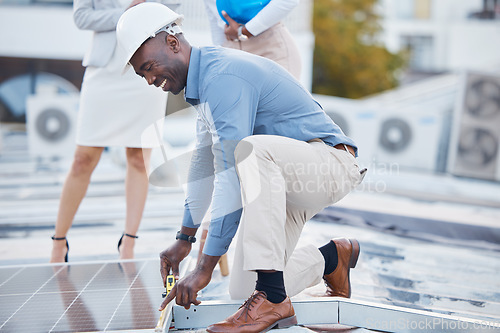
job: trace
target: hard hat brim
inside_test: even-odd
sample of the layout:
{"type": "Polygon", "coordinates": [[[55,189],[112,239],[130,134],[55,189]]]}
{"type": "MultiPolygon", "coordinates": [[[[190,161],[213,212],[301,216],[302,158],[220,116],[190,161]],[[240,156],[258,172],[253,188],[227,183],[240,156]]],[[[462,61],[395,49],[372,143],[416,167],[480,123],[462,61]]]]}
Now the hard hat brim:
{"type": "Polygon", "coordinates": [[[117,44],[115,48],[115,52],[119,54],[114,55],[111,60],[107,67],[110,71],[121,73],[123,75],[132,67],[130,63],[129,62],[133,55],[133,54],[128,55],[126,51],[122,48],[120,44],[117,44]]]}

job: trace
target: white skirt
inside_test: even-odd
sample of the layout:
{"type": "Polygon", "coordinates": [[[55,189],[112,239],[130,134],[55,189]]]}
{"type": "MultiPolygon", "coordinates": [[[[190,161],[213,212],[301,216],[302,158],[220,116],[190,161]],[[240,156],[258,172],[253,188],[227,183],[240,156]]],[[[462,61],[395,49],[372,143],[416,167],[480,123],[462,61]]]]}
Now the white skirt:
{"type": "Polygon", "coordinates": [[[78,117],[76,144],[83,146],[103,147],[112,146],[142,148],[158,147],[160,142],[153,131],[145,131],[149,126],[150,130],[154,122],[164,117],[166,112],[167,94],[160,89],[153,86],[149,86],[144,79],[135,74],[132,67],[125,74],[105,68],[87,67],[83,79],[78,117]]]}

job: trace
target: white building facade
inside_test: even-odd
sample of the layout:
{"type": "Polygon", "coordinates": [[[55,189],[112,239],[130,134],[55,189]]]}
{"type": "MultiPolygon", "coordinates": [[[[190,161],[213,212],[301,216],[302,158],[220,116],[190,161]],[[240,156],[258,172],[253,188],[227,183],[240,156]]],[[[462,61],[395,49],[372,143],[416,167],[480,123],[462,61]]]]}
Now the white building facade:
{"type": "Polygon", "coordinates": [[[413,71],[429,72],[435,72],[454,71],[467,69],[486,70],[500,67],[500,2],[495,0],[380,0],[379,10],[383,18],[381,22],[384,32],[382,38],[384,44],[393,52],[409,48],[411,52],[410,67],[413,71]]]}

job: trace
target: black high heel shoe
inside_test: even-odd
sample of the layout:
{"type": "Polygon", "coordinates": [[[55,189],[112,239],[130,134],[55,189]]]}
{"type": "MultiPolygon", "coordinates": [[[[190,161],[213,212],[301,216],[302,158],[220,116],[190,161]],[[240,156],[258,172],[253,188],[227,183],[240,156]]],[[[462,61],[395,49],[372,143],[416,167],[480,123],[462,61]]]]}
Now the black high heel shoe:
{"type": "Polygon", "coordinates": [[[120,253],[120,248],[122,241],[123,237],[126,236],[136,239],[140,237],[126,233],[123,233],[119,240],[117,248],[119,253],[120,253]]]}
{"type": "Polygon", "coordinates": [[[66,237],[58,237],[52,236],[51,239],[53,240],[57,240],[57,241],[61,240],[65,240],[66,242],[66,246],[67,252],[65,256],[65,262],[69,262],[68,261],[69,245],[66,237]]]}

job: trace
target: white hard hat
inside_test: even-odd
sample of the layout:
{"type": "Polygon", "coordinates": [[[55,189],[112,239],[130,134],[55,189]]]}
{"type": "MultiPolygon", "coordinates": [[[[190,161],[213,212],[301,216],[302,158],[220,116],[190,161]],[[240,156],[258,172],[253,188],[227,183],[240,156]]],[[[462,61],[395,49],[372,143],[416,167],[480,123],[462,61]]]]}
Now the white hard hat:
{"type": "Polygon", "coordinates": [[[145,2],[134,6],[125,11],[121,16],[118,22],[116,31],[117,35],[117,51],[120,52],[117,66],[125,72],[129,66],[129,61],[140,46],[148,39],[155,36],[159,32],[164,31],[172,35],[182,32],[180,26],[184,17],[162,4],[153,2],[145,2]]]}

